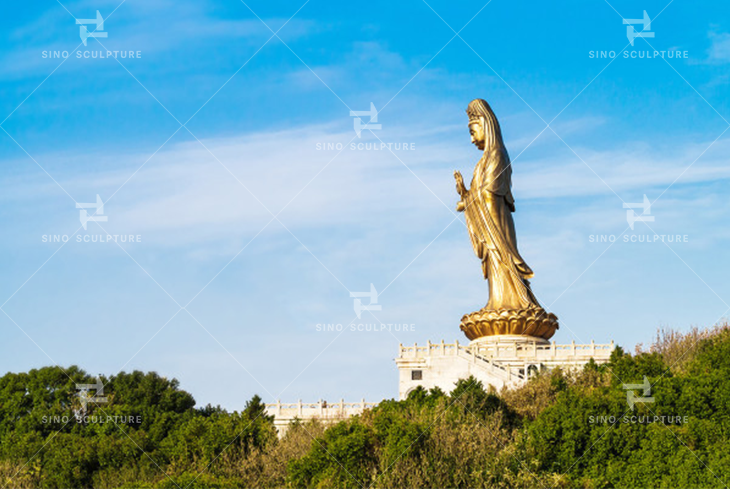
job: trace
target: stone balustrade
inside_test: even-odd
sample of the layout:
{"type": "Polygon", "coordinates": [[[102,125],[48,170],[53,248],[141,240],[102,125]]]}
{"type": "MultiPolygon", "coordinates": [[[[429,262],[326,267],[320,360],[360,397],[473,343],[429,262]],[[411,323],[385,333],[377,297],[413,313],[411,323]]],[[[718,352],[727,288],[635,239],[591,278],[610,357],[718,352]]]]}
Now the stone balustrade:
{"type": "Polygon", "coordinates": [[[572,344],[542,343],[534,342],[496,341],[480,344],[462,344],[458,340],[453,343],[446,343],[442,340],[439,344],[429,342],[424,346],[413,345],[409,346],[399,345],[399,358],[406,359],[414,359],[438,356],[458,355],[459,352],[474,353],[486,358],[504,361],[509,360],[520,361],[575,361],[580,363],[585,362],[592,358],[596,360],[607,360],[615,347],[614,342],[606,344],[597,344],[593,341],[589,344],[576,344],[573,340],[572,344]]]}
{"type": "Polygon", "coordinates": [[[301,400],[294,403],[281,403],[280,401],[270,404],[266,404],[266,414],[270,416],[274,416],[274,423],[280,435],[283,435],[291,422],[295,420],[299,420],[303,421],[313,419],[317,419],[325,423],[335,423],[355,415],[362,414],[365,410],[375,407],[378,403],[367,402],[363,399],[359,402],[346,402],[342,400],[332,403],[323,400],[313,403],[303,403],[301,400]]]}

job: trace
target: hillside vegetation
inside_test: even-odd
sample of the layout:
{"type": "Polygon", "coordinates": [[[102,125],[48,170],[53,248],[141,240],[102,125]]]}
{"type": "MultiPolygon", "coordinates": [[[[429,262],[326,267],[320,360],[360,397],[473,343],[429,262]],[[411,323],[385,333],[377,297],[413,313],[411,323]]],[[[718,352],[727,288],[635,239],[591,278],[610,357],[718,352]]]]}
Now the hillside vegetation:
{"type": "MultiPolygon", "coordinates": [[[[149,488],[303,487],[320,488],[462,488],[549,487],[718,488],[730,485],[730,330],[726,324],[711,330],[694,330],[686,334],[661,331],[651,346],[630,354],[618,348],[606,365],[588,364],[581,372],[543,371],[522,387],[497,393],[473,379],[461,380],[451,392],[416,390],[404,401],[387,400],[362,415],[326,428],[315,422],[297,423],[279,441],[271,419],[264,415],[260,397],[254,396],[241,411],[231,413],[216,407],[195,408],[193,396],[179,389],[178,383],[151,373],[123,373],[103,379],[106,403],[89,403],[84,412],[74,384],[95,382],[93,378],[77,367],[48,367],[24,373],[8,373],[0,379],[0,479],[5,487],[88,488],[96,487],[149,488]],[[632,411],[623,384],[641,384],[646,376],[654,402],[636,402],[632,411]]],[[[642,389],[635,389],[636,398],[644,396],[642,389]]]]}

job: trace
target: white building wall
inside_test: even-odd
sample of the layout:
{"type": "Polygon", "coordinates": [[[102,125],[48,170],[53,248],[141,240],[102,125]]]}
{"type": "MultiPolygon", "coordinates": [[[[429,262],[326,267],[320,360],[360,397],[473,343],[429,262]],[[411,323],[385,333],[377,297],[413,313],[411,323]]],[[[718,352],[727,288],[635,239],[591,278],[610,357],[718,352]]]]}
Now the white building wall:
{"type": "Polygon", "coordinates": [[[451,392],[459,379],[466,379],[473,376],[486,387],[493,386],[498,390],[507,384],[506,380],[498,377],[467,359],[455,357],[430,357],[423,359],[402,361],[398,364],[399,370],[399,398],[403,401],[414,388],[421,386],[428,390],[439,386],[445,393],[451,392]],[[413,372],[421,371],[421,380],[413,379],[413,372]]]}
{"type": "Polygon", "coordinates": [[[514,386],[524,383],[532,373],[545,369],[560,367],[567,369],[579,368],[593,359],[598,363],[607,362],[614,347],[613,341],[609,344],[567,344],[561,345],[529,337],[505,336],[505,338],[495,337],[465,345],[456,342],[452,344],[443,343],[433,344],[429,342],[424,346],[399,346],[399,356],[395,360],[399,370],[399,398],[404,400],[417,385],[429,389],[439,386],[446,394],[452,391],[457,381],[473,376],[486,387],[491,386],[498,390],[506,386],[514,386]]]}

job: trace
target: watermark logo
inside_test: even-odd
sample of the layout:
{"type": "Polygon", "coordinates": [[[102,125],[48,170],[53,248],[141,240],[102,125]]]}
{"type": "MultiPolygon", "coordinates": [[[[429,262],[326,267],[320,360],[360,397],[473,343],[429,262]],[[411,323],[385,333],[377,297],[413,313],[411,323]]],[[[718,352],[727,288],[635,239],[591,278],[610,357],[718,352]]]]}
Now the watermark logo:
{"type": "Polygon", "coordinates": [[[105,403],[109,400],[104,396],[104,386],[100,379],[97,376],[95,384],[76,384],[76,388],[79,393],[76,394],[80,401],[81,405],[80,409],[74,411],[77,418],[83,418],[87,411],[87,406],[89,402],[97,403],[105,403]],[[90,396],[89,392],[92,390],[95,392],[94,396],[90,396]]]}
{"type": "Polygon", "coordinates": [[[651,21],[646,11],[644,10],[642,19],[623,19],[623,24],[627,25],[627,37],[630,42],[631,46],[634,46],[634,42],[635,38],[655,38],[655,33],[651,31],[651,21]],[[641,32],[637,32],[634,27],[634,24],[643,24],[643,28],[641,32]]]}
{"type": "MultiPolygon", "coordinates": [[[[629,410],[625,411],[623,415],[619,416],[602,414],[594,415],[588,415],[587,420],[588,424],[608,424],[612,425],[619,424],[649,424],[660,423],[666,425],[685,425],[689,423],[689,416],[676,414],[668,415],[661,415],[655,414],[649,409],[652,415],[628,414],[629,410]]],[[[631,412],[635,412],[634,407],[637,402],[646,404],[655,403],[655,398],[651,396],[651,391],[652,387],[647,377],[644,375],[642,383],[629,384],[622,384],[622,388],[627,391],[626,393],[627,403],[631,412]],[[638,397],[635,390],[642,390],[638,397]]]]}
{"type": "Polygon", "coordinates": [[[97,9],[95,19],[76,19],[76,24],[81,25],[80,30],[80,37],[84,45],[87,46],[87,40],[89,37],[96,38],[108,38],[108,32],[99,32],[104,30],[104,20],[97,9]],[[93,32],[89,32],[86,26],[88,24],[92,24],[96,26],[93,32]]]}
{"type": "Polygon", "coordinates": [[[108,222],[108,216],[104,216],[104,204],[97,193],[95,203],[76,203],[76,208],[81,209],[80,214],[80,221],[84,229],[87,230],[87,224],[89,221],[100,222],[108,222]],[[90,216],[86,210],[92,208],[96,209],[94,215],[90,216]]]}
{"type": "Polygon", "coordinates": [[[378,294],[374,287],[375,286],[371,283],[369,292],[350,292],[350,297],[354,298],[354,310],[358,318],[360,320],[362,311],[381,311],[383,306],[378,304],[378,294]],[[363,305],[361,298],[365,297],[369,297],[371,302],[367,305],[363,305]]]}
{"type": "MultiPolygon", "coordinates": [[[[66,59],[75,53],[76,59],[107,59],[111,58],[120,59],[140,59],[142,55],[141,50],[130,50],[126,49],[122,50],[82,50],[76,49],[70,53],[66,50],[43,50],[40,56],[44,59],[66,59]]],[[[104,31],[104,27],[105,21],[97,9],[95,18],[89,19],[76,19],[75,23],[79,26],[79,36],[84,46],[88,46],[88,38],[108,38],[108,32],[104,31]],[[90,29],[87,25],[95,26],[90,29]]],[[[102,41],[97,41],[100,45],[102,41]]]]}
{"type": "Polygon", "coordinates": [[[317,323],[314,329],[318,332],[340,332],[347,330],[354,332],[371,332],[375,333],[386,332],[416,332],[416,324],[402,323],[355,323],[353,322],[348,325],[344,325],[340,323],[317,323]]]}
{"type": "Polygon", "coordinates": [[[622,208],[627,209],[627,221],[631,229],[634,230],[634,226],[635,222],[655,222],[655,217],[651,215],[651,204],[646,195],[643,195],[643,202],[639,203],[624,203],[622,208]],[[637,215],[633,210],[637,208],[642,208],[643,210],[642,215],[637,215]]]}
{"type": "MultiPolygon", "coordinates": [[[[670,49],[663,49],[657,48],[648,50],[626,49],[627,46],[620,51],[601,49],[597,50],[589,50],[588,55],[589,59],[614,59],[619,56],[621,56],[626,59],[645,59],[652,60],[657,58],[668,59],[689,59],[689,54],[688,50],[670,49]]],[[[655,32],[650,31],[652,22],[644,9],[642,18],[636,19],[623,19],[623,24],[626,25],[626,36],[631,46],[634,47],[636,38],[655,38],[655,32]]],[[[652,46],[646,41],[647,45],[652,46]]]]}
{"type": "Polygon", "coordinates": [[[119,424],[139,426],[143,421],[141,415],[124,415],[126,414],[102,415],[88,414],[88,407],[89,403],[103,404],[108,403],[109,399],[104,394],[104,385],[97,375],[93,384],[74,384],[78,392],[75,396],[79,399],[80,407],[72,409],[73,419],[66,414],[50,415],[43,415],[40,421],[44,424],[61,424],[65,425],[72,421],[81,424],[97,424],[112,423],[118,427],[119,424]],[[89,393],[94,392],[93,396],[89,393]]]}
{"type": "Polygon", "coordinates": [[[627,390],[627,402],[631,411],[634,411],[634,406],[636,402],[647,403],[654,403],[655,399],[649,395],[651,395],[651,385],[645,375],[642,384],[622,384],[623,389],[627,390]],[[635,390],[643,390],[643,396],[636,396],[634,389],[635,390]]]}
{"type": "MultiPolygon", "coordinates": [[[[75,242],[80,243],[141,243],[142,239],[141,235],[137,234],[105,234],[99,235],[78,233],[70,236],[66,234],[45,234],[41,236],[42,243],[66,243],[75,237],[75,242]]],[[[104,203],[97,193],[95,203],[76,203],[75,207],[80,210],[79,215],[79,219],[84,230],[88,230],[88,222],[108,222],[108,216],[104,215],[104,203]],[[93,213],[89,213],[88,209],[94,209],[93,213]]]]}
{"type": "Polygon", "coordinates": [[[371,102],[369,111],[350,111],[350,116],[354,116],[354,128],[358,137],[361,138],[361,133],[363,129],[374,130],[378,130],[382,129],[382,124],[372,124],[378,122],[378,112],[375,108],[374,104],[371,102]],[[364,125],[360,116],[369,116],[370,118],[369,122],[364,125]]]}
{"type": "MultiPolygon", "coordinates": [[[[590,243],[613,243],[619,241],[626,243],[689,243],[689,236],[686,234],[659,234],[655,233],[651,234],[626,233],[627,229],[622,234],[618,236],[611,234],[591,234],[587,236],[590,243]]],[[[623,208],[627,210],[626,215],[626,219],[631,230],[634,230],[636,222],[642,222],[647,223],[655,221],[655,216],[651,216],[651,210],[652,204],[646,195],[643,195],[643,201],[638,203],[623,203],[623,208]],[[634,209],[642,209],[641,214],[637,214],[634,209]]]]}

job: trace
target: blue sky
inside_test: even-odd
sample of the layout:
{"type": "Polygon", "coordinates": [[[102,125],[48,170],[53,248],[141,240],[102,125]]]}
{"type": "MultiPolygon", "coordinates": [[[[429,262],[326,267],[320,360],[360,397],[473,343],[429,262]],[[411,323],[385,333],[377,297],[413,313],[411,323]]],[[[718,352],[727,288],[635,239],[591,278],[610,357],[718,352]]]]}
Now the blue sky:
{"type": "Polygon", "coordinates": [[[455,215],[454,169],[469,175],[480,155],[469,143],[464,110],[471,98],[486,98],[498,115],[512,160],[518,244],[536,275],[532,286],[541,303],[561,318],[558,343],[615,341],[628,349],[650,342],[658,327],[710,326],[730,314],[730,287],[725,277],[730,238],[729,169],[730,131],[730,17],[722,2],[653,1],[529,2],[489,1],[321,2],[94,0],[2,5],[0,48],[0,161],[1,258],[0,371],[20,371],[51,364],[77,364],[93,374],[143,369],[178,379],[199,401],[238,410],[255,392],[269,400],[379,399],[397,397],[397,343],[466,340],[458,329],[459,317],[486,304],[487,290],[460,216],[455,215]],[[361,323],[413,323],[414,332],[322,332],[316,324],[349,324],[355,317],[350,291],[368,291],[371,282],[381,294],[377,319],[365,311],[361,323]],[[108,36],[81,45],[75,18],[91,19],[99,9],[108,36]],[[622,18],[640,18],[646,9],[655,37],[628,42],[622,18]],[[647,195],[655,221],[628,227],[622,204],[640,202],[647,195]],[[108,221],[81,226],[75,203],[92,203],[100,194],[108,221]],[[374,103],[382,129],[355,134],[350,110],[366,110],[374,103]],[[140,235],[140,243],[77,243],[75,235],[140,235]],[[359,151],[349,142],[412,144],[413,150],[359,151]],[[622,236],[683,235],[687,242],[625,243],[622,236]],[[83,52],[140,51],[140,59],[84,59],[83,52]],[[637,58],[654,51],[686,51],[687,59],[637,58]],[[43,235],[68,235],[68,243],[43,242],[43,235]],[[590,57],[590,51],[615,51],[616,58],[590,57]],[[620,237],[614,244],[590,240],[600,235],[620,237]],[[42,52],[65,51],[69,58],[45,58],[42,52]]]}

